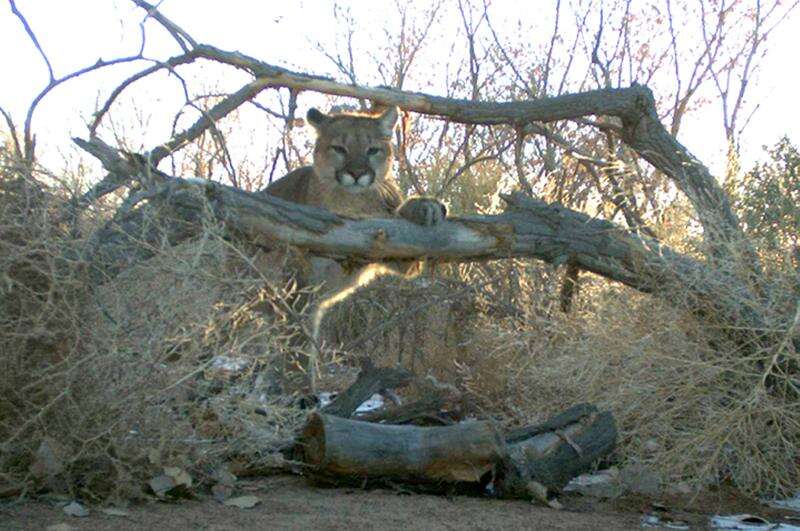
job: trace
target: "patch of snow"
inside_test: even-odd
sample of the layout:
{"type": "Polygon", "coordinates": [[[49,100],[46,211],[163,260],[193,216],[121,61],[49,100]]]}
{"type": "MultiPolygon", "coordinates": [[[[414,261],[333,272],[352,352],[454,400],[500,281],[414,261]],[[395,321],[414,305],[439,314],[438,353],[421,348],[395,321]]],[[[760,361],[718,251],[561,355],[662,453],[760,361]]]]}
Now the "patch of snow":
{"type": "Polygon", "coordinates": [[[249,364],[248,360],[240,358],[234,358],[227,356],[219,355],[212,358],[211,368],[236,373],[240,372],[246,369],[249,364]]]}
{"type": "Polygon", "coordinates": [[[715,516],[710,519],[710,527],[713,529],[726,529],[738,531],[800,531],[800,527],[791,524],[779,523],[775,524],[757,516],[746,514],[739,514],[741,515],[715,516]]]}
{"type": "Polygon", "coordinates": [[[800,512],[800,491],[798,491],[793,498],[782,500],[763,500],[763,504],[764,503],[769,506],[774,508],[785,509],[800,512]]]}
{"type": "Polygon", "coordinates": [[[382,395],[375,393],[377,394],[373,394],[371,398],[364,402],[356,409],[355,413],[364,413],[376,410],[383,407],[385,403],[382,395]]]}

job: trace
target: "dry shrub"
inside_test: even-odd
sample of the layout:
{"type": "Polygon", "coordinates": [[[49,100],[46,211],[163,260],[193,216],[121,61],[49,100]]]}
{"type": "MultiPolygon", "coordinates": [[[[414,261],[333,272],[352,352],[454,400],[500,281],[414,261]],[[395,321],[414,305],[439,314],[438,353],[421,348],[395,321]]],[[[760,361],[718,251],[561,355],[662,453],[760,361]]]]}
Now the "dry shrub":
{"type": "Polygon", "coordinates": [[[400,365],[418,375],[432,375],[440,382],[454,385],[462,391],[476,414],[496,415],[513,393],[514,371],[508,370],[524,362],[521,352],[540,342],[531,324],[542,321],[540,314],[550,311],[556,301],[552,293],[542,289],[543,283],[533,281],[553,269],[508,261],[441,268],[436,274],[425,273],[411,280],[392,275],[380,277],[329,309],[322,323],[323,337],[332,350],[348,356],[368,356],[379,365],[400,365]]]}
{"type": "MultiPolygon", "coordinates": [[[[764,372],[777,354],[798,361],[789,341],[759,349],[735,343],[729,324],[719,315],[710,314],[701,319],[689,311],[585,273],[582,278],[582,295],[572,314],[560,313],[558,295],[561,278],[553,268],[525,262],[506,261],[453,269],[438,279],[424,277],[408,282],[386,276],[334,307],[326,318],[327,339],[389,364],[399,363],[419,374],[429,373],[465,392],[478,415],[504,418],[508,424],[534,423],[580,402],[589,401],[614,412],[621,432],[617,456],[621,463],[644,464],[658,473],[666,483],[684,481],[701,488],[727,481],[754,495],[789,493],[800,487],[800,413],[794,395],[783,395],[780,387],[767,386],[764,372]]],[[[791,271],[769,271],[775,308],[760,308],[779,340],[798,333],[798,324],[786,319],[797,302],[798,284],[791,271]]]]}
{"type": "MultiPolygon", "coordinates": [[[[722,333],[725,329],[635,291],[595,280],[594,307],[575,314],[553,317],[541,331],[549,340],[537,350],[520,350],[520,363],[513,368],[517,393],[507,398],[515,412],[536,416],[554,413],[584,400],[612,410],[618,420],[621,434],[618,454],[623,462],[647,464],[667,482],[687,481],[699,488],[728,480],[744,491],[754,494],[787,494],[800,487],[800,414],[795,397],[765,386],[765,372],[759,362],[769,362],[776,351],[746,355],[722,333]]],[[[776,329],[788,329],[789,323],[774,322],[776,329]]]]}
{"type": "Polygon", "coordinates": [[[289,306],[291,286],[283,287],[261,269],[258,253],[241,244],[226,240],[215,226],[207,225],[196,237],[178,246],[148,247],[152,257],[100,282],[85,258],[93,243],[70,233],[60,220],[69,207],[62,188],[49,189],[24,171],[6,166],[0,177],[0,276],[3,280],[0,313],[0,492],[31,494],[43,489],[93,499],[142,497],[147,481],[168,466],[182,468],[200,482],[211,478],[220,467],[257,467],[271,463],[271,451],[288,441],[304,416],[291,401],[273,392],[278,382],[272,376],[297,331],[297,311],[289,306]]]}
{"type": "MultiPolygon", "coordinates": [[[[63,221],[69,206],[64,186],[49,187],[5,159],[0,189],[0,492],[24,494],[46,489],[94,499],[140,497],[147,480],[169,466],[185,469],[197,480],[209,479],[219,467],[267,465],[270,451],[289,439],[304,415],[276,390],[286,354],[292,353],[304,309],[292,307],[292,289],[273,274],[276,256],[266,256],[226,237],[207,219],[202,230],[180,245],[170,245],[169,230],[142,235],[144,242],[127,235],[107,258],[134,256],[133,264],[122,261],[100,271],[88,267],[87,257],[106,218],[83,216],[77,225],[63,221]],[[147,252],[127,254],[129,245],[147,252]]],[[[798,361],[790,341],[747,355],[729,339],[728,324],[708,314],[703,322],[686,311],[584,274],[584,292],[571,315],[558,312],[559,270],[529,262],[509,260],[450,268],[409,282],[386,276],[332,308],[324,321],[326,339],[346,355],[368,354],[379,364],[400,364],[459,387],[480,415],[502,417],[510,424],[532,423],[584,400],[612,409],[622,430],[618,456],[624,462],[646,463],[660,472],[665,481],[687,480],[701,486],[728,479],[749,493],[787,492],[800,487],[798,452],[800,416],[795,399],[765,385],[763,365],[779,355],[798,361]]],[[[769,294],[776,307],[762,310],[775,337],[789,338],[798,292],[797,279],[791,271],[769,271],[769,294]]],[[[156,210],[141,213],[151,226],[170,225],[156,210]]],[[[342,371],[326,371],[330,387],[343,387],[342,371]]]]}

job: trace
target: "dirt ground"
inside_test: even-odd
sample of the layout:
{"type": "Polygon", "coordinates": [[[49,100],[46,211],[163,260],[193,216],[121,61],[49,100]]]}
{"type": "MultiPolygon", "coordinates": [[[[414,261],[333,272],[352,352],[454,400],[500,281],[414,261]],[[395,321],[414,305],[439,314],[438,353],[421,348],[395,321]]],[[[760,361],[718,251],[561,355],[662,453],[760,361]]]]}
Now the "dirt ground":
{"type": "MultiPolygon", "coordinates": [[[[452,497],[400,493],[388,490],[330,489],[310,486],[302,477],[280,476],[241,483],[236,494],[255,495],[262,501],[252,509],[225,507],[210,497],[176,503],[153,503],[127,508],[127,516],[110,516],[95,508],[87,518],[66,516],[56,504],[44,502],[0,503],[0,530],[49,530],[53,531],[113,529],[117,531],[146,529],[175,530],[305,529],[354,531],[364,529],[486,530],[503,529],[616,530],[641,529],[642,515],[653,511],[653,503],[643,499],[629,499],[603,503],[575,496],[561,498],[564,510],[554,510],[522,501],[510,501],[460,496],[452,497]]],[[[711,499],[696,500],[684,510],[661,514],[666,518],[678,518],[696,528],[707,528],[708,515],[717,512],[759,510],[758,506],[750,507],[719,493],[711,499]]],[[[771,516],[774,523],[780,521],[778,514],[765,515],[762,507],[761,516],[771,516]]]]}

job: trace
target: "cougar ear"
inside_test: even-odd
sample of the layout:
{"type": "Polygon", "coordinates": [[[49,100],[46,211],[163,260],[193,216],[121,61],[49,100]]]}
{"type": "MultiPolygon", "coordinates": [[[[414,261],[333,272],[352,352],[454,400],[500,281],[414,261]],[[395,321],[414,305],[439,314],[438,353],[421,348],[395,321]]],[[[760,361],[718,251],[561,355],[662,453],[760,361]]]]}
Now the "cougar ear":
{"type": "Polygon", "coordinates": [[[399,109],[395,106],[391,106],[384,111],[378,118],[378,119],[382,133],[387,137],[391,137],[398,119],[399,113],[399,109]]]}
{"type": "Polygon", "coordinates": [[[308,122],[316,129],[318,129],[324,125],[330,118],[316,108],[311,108],[307,113],[306,117],[308,122]]]}

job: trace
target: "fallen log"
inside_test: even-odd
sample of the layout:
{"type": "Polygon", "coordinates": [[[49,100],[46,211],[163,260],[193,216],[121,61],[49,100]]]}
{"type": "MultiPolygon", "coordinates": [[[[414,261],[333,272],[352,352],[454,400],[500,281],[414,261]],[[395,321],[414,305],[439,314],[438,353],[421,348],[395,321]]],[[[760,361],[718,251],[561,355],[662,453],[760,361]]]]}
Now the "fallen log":
{"type": "Polygon", "coordinates": [[[513,431],[504,438],[493,423],[486,421],[467,422],[443,427],[425,427],[378,424],[317,413],[311,415],[298,441],[296,455],[310,467],[309,473],[312,478],[335,482],[372,481],[404,482],[415,485],[425,484],[429,489],[445,490],[457,486],[469,488],[470,492],[480,491],[493,480],[495,493],[504,498],[536,499],[562,489],[570,479],[588,470],[597,461],[609,455],[615,446],[617,433],[613,416],[590,405],[579,405],[539,425],[513,431]]]}
{"type": "Polygon", "coordinates": [[[505,454],[504,441],[492,423],[485,421],[468,422],[444,427],[422,427],[379,424],[342,418],[320,413],[312,413],[299,439],[299,452],[303,461],[313,467],[316,474],[339,476],[343,479],[363,478],[384,479],[414,483],[467,482],[477,483],[499,463],[505,454]]]}
{"type": "Polygon", "coordinates": [[[404,424],[415,423],[423,421],[431,422],[432,421],[438,424],[453,424],[447,419],[443,418],[439,415],[442,409],[447,403],[446,398],[441,394],[432,393],[425,396],[421,399],[392,407],[378,410],[359,415],[358,419],[373,423],[404,424]]]}
{"type": "Polygon", "coordinates": [[[766,330],[763,317],[751,303],[753,297],[738,279],[689,256],[680,254],[659,242],[634,233],[607,221],[518,194],[503,196],[507,203],[506,211],[497,215],[474,215],[452,218],[434,228],[422,227],[401,219],[349,219],[319,208],[292,203],[264,194],[247,192],[202,179],[172,177],[140,165],[137,157],[123,157],[120,152],[96,139],[89,141],[74,139],[77,144],[99,159],[110,172],[156,175],[161,185],[146,195],[148,202],[160,202],[177,212],[211,212],[231,232],[256,245],[273,246],[276,240],[303,248],[321,256],[364,263],[425,257],[439,261],[461,261],[529,257],[557,265],[568,263],[646,293],[650,293],[702,315],[712,315],[730,325],[731,334],[738,338],[736,331],[766,330]]]}
{"type": "Polygon", "coordinates": [[[348,418],[354,414],[358,407],[375,394],[385,390],[401,387],[410,383],[412,376],[408,371],[400,368],[375,367],[369,359],[365,358],[362,362],[362,369],[357,378],[356,382],[321,410],[325,414],[348,418]]]}
{"type": "Polygon", "coordinates": [[[590,469],[593,463],[610,454],[615,447],[617,436],[616,424],[611,412],[599,412],[596,407],[581,403],[541,424],[513,431],[506,438],[507,455],[498,472],[497,490],[500,496],[511,498],[532,496],[535,491],[534,484],[542,485],[548,492],[558,492],[573,478],[590,469]]]}

